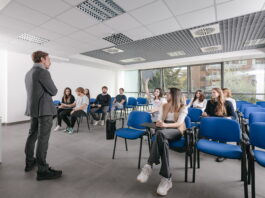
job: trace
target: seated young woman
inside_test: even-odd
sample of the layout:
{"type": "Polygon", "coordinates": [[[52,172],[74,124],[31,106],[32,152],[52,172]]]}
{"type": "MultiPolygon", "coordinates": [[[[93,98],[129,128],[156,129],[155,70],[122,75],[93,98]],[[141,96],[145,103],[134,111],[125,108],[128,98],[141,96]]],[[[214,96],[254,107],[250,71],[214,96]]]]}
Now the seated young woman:
{"type": "Polygon", "coordinates": [[[175,140],[180,139],[183,133],[186,128],[185,123],[185,118],[188,112],[187,107],[185,106],[182,94],[180,90],[176,88],[170,88],[167,94],[167,103],[160,108],[160,112],[158,120],[155,125],[161,129],[156,130],[155,140],[152,145],[149,158],[147,164],[143,167],[141,173],[137,176],[137,180],[142,183],[148,182],[147,181],[152,172],[152,168],[153,164],[159,164],[161,159],[160,174],[162,177],[157,189],[157,193],[162,196],[167,196],[168,190],[172,188],[172,183],[171,176],[172,176],[169,164],[169,145],[168,140],[175,140]]]}
{"type": "Polygon", "coordinates": [[[225,100],[230,101],[231,102],[233,106],[235,111],[237,110],[236,102],[235,99],[232,98],[232,94],[231,90],[227,88],[223,88],[222,91],[223,91],[225,100]]]}
{"type": "Polygon", "coordinates": [[[203,111],[204,111],[206,107],[207,101],[205,98],[205,96],[203,92],[201,91],[203,90],[197,90],[195,93],[194,97],[192,99],[188,105],[188,107],[194,108],[198,108],[202,110],[203,111]]]}
{"type": "Polygon", "coordinates": [[[159,111],[162,106],[162,105],[166,103],[166,99],[164,98],[163,97],[163,93],[161,88],[155,88],[153,94],[150,94],[148,86],[149,79],[148,78],[145,82],[145,86],[146,94],[150,105],[151,103],[152,107],[150,111],[152,117],[152,121],[155,122],[158,120],[159,115],[159,111]]]}
{"type": "Polygon", "coordinates": [[[87,109],[89,102],[89,100],[87,96],[85,95],[84,90],[82,87],[78,87],[75,91],[76,91],[77,98],[75,102],[73,104],[65,105],[66,107],[73,108],[70,113],[71,120],[70,121],[67,115],[64,115],[62,118],[67,125],[65,132],[68,132],[69,134],[73,134],[74,130],[73,129],[75,125],[77,118],[83,115],[86,115],[87,113],[87,109]]]}
{"type": "Polygon", "coordinates": [[[70,105],[74,103],[75,102],[75,98],[72,94],[72,92],[70,88],[68,86],[66,89],[65,87],[63,98],[62,96],[61,104],[58,108],[57,113],[57,125],[54,130],[54,131],[58,131],[62,129],[62,117],[65,115],[69,116],[72,110],[72,108],[69,108],[65,106],[70,105]]]}

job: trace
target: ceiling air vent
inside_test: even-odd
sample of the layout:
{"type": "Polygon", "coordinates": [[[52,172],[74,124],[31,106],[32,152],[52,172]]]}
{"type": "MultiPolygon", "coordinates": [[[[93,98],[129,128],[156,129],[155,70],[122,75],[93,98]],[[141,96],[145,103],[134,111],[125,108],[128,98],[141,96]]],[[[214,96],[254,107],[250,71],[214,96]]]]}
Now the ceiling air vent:
{"type": "Polygon", "coordinates": [[[222,46],[220,45],[215,45],[217,46],[213,46],[203,47],[202,46],[201,51],[205,53],[209,52],[213,52],[222,50],[222,46]]]}
{"type": "Polygon", "coordinates": [[[137,57],[133,58],[120,60],[120,62],[126,63],[139,62],[141,62],[147,60],[141,57],[137,57]]]}
{"type": "Polygon", "coordinates": [[[29,42],[39,44],[39,45],[49,42],[49,40],[44,38],[39,37],[32,35],[24,33],[25,34],[21,34],[18,38],[20,40],[28,41],[29,42]]]}
{"type": "Polygon", "coordinates": [[[258,45],[265,44],[265,38],[260,38],[262,39],[249,40],[245,42],[244,46],[248,47],[249,46],[253,46],[258,45]]]}
{"type": "Polygon", "coordinates": [[[216,34],[220,33],[220,30],[219,23],[214,24],[210,25],[209,25],[193,29],[190,30],[191,33],[194,38],[207,36],[210,35],[216,34]]]}
{"type": "Polygon", "coordinates": [[[110,54],[115,54],[125,52],[123,50],[113,47],[111,48],[103,49],[102,51],[106,52],[110,54]]]}
{"type": "Polygon", "coordinates": [[[173,52],[169,52],[167,53],[168,55],[173,57],[178,56],[183,56],[187,54],[183,51],[175,51],[173,52]]]}
{"type": "Polygon", "coordinates": [[[119,34],[113,34],[110,36],[103,38],[103,39],[112,43],[116,45],[118,45],[128,43],[133,41],[133,40],[121,33],[117,33],[119,34]]]}
{"type": "Polygon", "coordinates": [[[110,19],[126,12],[112,0],[87,0],[76,6],[76,7],[83,12],[91,16],[100,21],[104,21],[110,19]]]}

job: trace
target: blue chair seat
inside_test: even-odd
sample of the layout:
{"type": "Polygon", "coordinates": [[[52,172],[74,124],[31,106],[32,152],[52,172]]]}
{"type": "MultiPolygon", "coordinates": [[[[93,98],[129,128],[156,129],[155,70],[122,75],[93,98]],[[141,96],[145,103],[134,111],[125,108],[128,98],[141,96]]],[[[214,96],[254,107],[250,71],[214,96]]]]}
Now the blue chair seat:
{"type": "Polygon", "coordinates": [[[263,151],[257,150],[252,151],[254,152],[254,155],[256,160],[261,166],[265,167],[265,152],[263,151]]]}
{"type": "Polygon", "coordinates": [[[117,129],[116,134],[119,138],[120,137],[127,139],[137,139],[141,137],[145,132],[146,131],[142,131],[129,128],[123,128],[118,130],[117,129]]]}
{"type": "Polygon", "coordinates": [[[198,123],[192,122],[191,125],[191,127],[199,127],[200,125],[200,123],[198,123]]]}
{"type": "Polygon", "coordinates": [[[206,153],[217,156],[222,157],[233,159],[240,159],[242,155],[242,151],[240,147],[239,146],[222,143],[221,143],[202,139],[198,141],[197,145],[197,149],[205,153],[206,153]]]}
{"type": "Polygon", "coordinates": [[[173,141],[170,141],[169,143],[169,147],[172,148],[181,148],[185,146],[185,138],[183,137],[181,137],[181,139],[173,141]]]}

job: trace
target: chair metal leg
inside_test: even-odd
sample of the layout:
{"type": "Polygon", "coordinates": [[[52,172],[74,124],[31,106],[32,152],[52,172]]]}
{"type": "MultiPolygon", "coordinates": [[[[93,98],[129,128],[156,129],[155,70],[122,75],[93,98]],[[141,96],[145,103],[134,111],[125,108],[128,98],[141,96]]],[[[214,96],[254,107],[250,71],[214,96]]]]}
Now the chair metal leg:
{"type": "Polygon", "coordinates": [[[189,154],[185,153],[185,182],[187,182],[188,172],[188,155],[189,154]]]}
{"type": "Polygon", "coordinates": [[[190,168],[193,168],[193,164],[192,155],[188,156],[190,157],[190,168]]]}
{"type": "Polygon", "coordinates": [[[197,168],[200,168],[200,152],[201,151],[197,150],[197,168]]]}
{"type": "Polygon", "coordinates": [[[193,163],[193,177],[192,182],[195,183],[195,179],[196,169],[196,158],[197,150],[198,149],[194,148],[194,153],[193,158],[194,156],[193,163]]]}
{"type": "Polygon", "coordinates": [[[151,151],[151,147],[150,138],[150,134],[148,132],[147,136],[148,138],[148,142],[149,154],[151,151]]]}
{"type": "Polygon", "coordinates": [[[115,139],[114,143],[113,154],[112,159],[114,159],[115,155],[116,146],[117,140],[117,136],[115,134],[115,139]]]}
{"type": "Polygon", "coordinates": [[[79,128],[80,122],[79,117],[77,120],[77,134],[79,132],[79,128]]]}
{"type": "Polygon", "coordinates": [[[125,145],[126,151],[128,151],[127,140],[126,138],[125,140],[125,145]]]}
{"type": "Polygon", "coordinates": [[[251,190],[252,198],[255,198],[255,164],[254,160],[255,159],[251,160],[251,190]]]}
{"type": "Polygon", "coordinates": [[[88,129],[90,132],[90,127],[88,115],[86,116],[88,129]]]}
{"type": "Polygon", "coordinates": [[[244,155],[242,159],[243,163],[243,171],[244,185],[244,197],[247,198],[248,198],[248,190],[247,175],[246,160],[246,156],[244,155]]]}
{"type": "Polygon", "coordinates": [[[141,137],[140,142],[140,147],[139,154],[138,165],[138,169],[140,169],[141,160],[142,148],[142,143],[143,137],[141,137]]]}

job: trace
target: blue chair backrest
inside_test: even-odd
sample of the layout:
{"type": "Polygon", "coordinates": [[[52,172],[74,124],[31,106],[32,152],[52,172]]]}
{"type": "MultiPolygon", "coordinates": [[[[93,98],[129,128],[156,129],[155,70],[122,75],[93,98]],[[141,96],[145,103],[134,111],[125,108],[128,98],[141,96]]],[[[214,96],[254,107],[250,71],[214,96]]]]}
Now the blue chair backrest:
{"type": "Polygon", "coordinates": [[[257,101],[256,104],[264,108],[265,108],[265,101],[257,101]]]}
{"type": "Polygon", "coordinates": [[[94,98],[90,98],[90,104],[95,102],[96,99],[94,98]]]}
{"type": "Polygon", "coordinates": [[[89,104],[87,108],[87,113],[89,113],[91,109],[91,105],[89,104]]]}
{"type": "Polygon", "coordinates": [[[243,116],[244,115],[243,117],[246,119],[250,119],[249,118],[250,113],[257,112],[265,112],[265,108],[259,107],[248,107],[244,108],[243,116]]]}
{"type": "Polygon", "coordinates": [[[250,125],[250,127],[249,138],[250,136],[250,143],[254,146],[255,146],[265,149],[265,123],[263,122],[257,122],[250,125]]]}
{"type": "Polygon", "coordinates": [[[136,98],[132,97],[130,97],[129,96],[127,105],[129,105],[136,106],[137,102],[136,98]]]}
{"type": "Polygon", "coordinates": [[[240,109],[242,104],[251,104],[249,102],[245,101],[236,101],[237,110],[238,109],[240,109]]]}
{"type": "Polygon", "coordinates": [[[201,109],[195,108],[188,108],[188,115],[190,118],[192,123],[193,122],[199,122],[201,118],[202,113],[203,113],[201,109]]]}
{"type": "Polygon", "coordinates": [[[143,104],[143,105],[147,104],[147,98],[140,97],[138,98],[137,99],[137,104],[143,104]]]}
{"type": "Polygon", "coordinates": [[[241,138],[241,132],[239,123],[237,121],[225,118],[211,117],[205,117],[207,118],[202,118],[200,124],[200,128],[199,132],[200,136],[202,136],[210,139],[217,140],[224,142],[239,142],[241,138]]]}
{"type": "Polygon", "coordinates": [[[191,124],[191,120],[189,116],[186,116],[185,121],[186,128],[188,129],[192,128],[191,124]]]}
{"type": "Polygon", "coordinates": [[[252,112],[254,113],[250,113],[249,118],[249,125],[253,124],[251,123],[260,122],[265,122],[265,112],[252,112]]]}
{"type": "Polygon", "coordinates": [[[129,126],[127,127],[132,127],[136,129],[145,129],[145,127],[141,126],[141,124],[146,123],[150,123],[152,122],[150,113],[139,111],[132,111],[129,115],[127,125],[129,126]]]}
{"type": "Polygon", "coordinates": [[[243,113],[245,108],[248,107],[255,107],[259,106],[255,104],[250,104],[246,103],[248,104],[242,104],[239,110],[239,111],[243,113]]]}
{"type": "Polygon", "coordinates": [[[186,100],[186,105],[188,105],[189,104],[191,100],[189,99],[186,100]]]}
{"type": "Polygon", "coordinates": [[[54,105],[59,106],[61,103],[62,102],[58,100],[54,100],[53,103],[54,105]]]}

